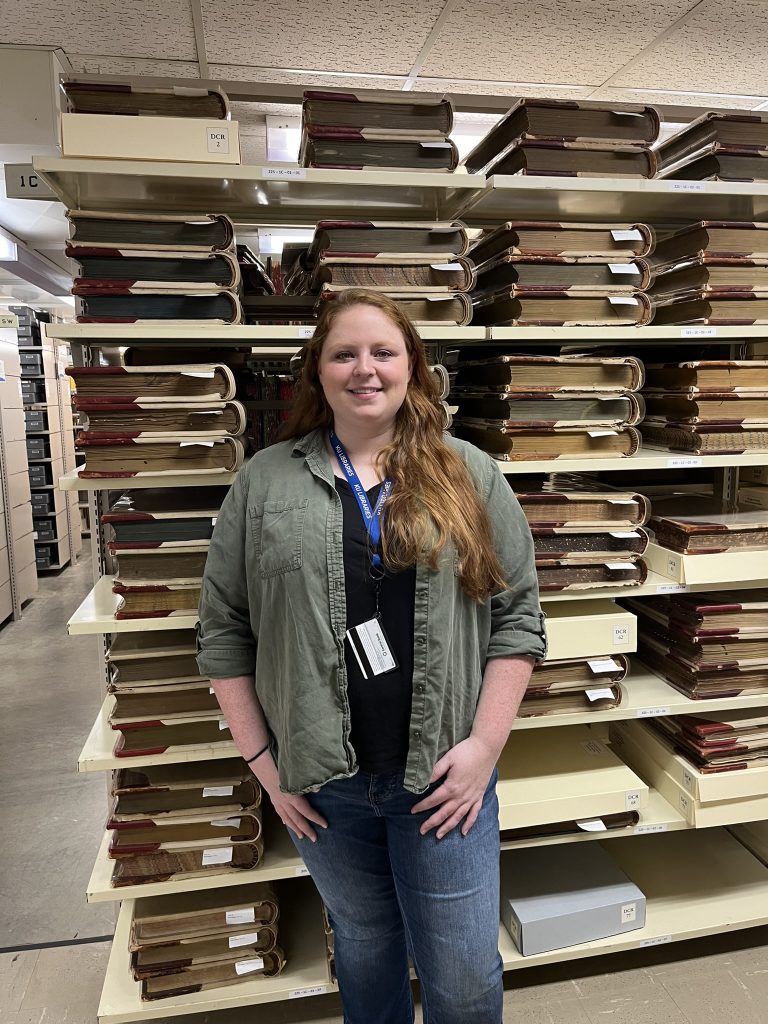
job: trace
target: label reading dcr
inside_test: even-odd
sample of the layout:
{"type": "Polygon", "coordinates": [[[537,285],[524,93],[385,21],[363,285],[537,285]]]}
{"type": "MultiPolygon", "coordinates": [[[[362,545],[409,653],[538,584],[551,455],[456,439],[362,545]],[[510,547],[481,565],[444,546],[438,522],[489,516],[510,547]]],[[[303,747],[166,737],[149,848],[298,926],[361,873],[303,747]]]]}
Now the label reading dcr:
{"type": "Polygon", "coordinates": [[[614,625],[613,630],[613,646],[625,646],[629,644],[629,625],[614,625]]]}
{"type": "Polygon", "coordinates": [[[230,150],[229,131],[229,127],[220,124],[215,127],[209,127],[206,129],[207,137],[207,149],[209,153],[229,154],[230,150]]]}
{"type": "Polygon", "coordinates": [[[626,924],[633,923],[636,919],[636,902],[621,905],[621,923],[626,924]]]}
{"type": "Polygon", "coordinates": [[[641,794],[637,791],[627,791],[625,795],[625,807],[627,811],[631,811],[638,810],[641,805],[641,794]]]}

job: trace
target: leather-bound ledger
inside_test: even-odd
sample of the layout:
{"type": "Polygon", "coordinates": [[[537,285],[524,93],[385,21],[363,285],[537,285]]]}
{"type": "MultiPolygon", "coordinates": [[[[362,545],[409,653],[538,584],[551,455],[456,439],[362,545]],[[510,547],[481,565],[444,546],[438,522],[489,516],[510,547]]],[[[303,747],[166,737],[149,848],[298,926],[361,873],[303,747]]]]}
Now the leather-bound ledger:
{"type": "Polygon", "coordinates": [[[591,492],[587,491],[529,492],[516,492],[517,499],[532,529],[549,529],[573,527],[577,529],[592,528],[601,531],[633,532],[635,528],[645,524],[651,513],[650,503],[644,495],[627,492],[591,492]]]}
{"type": "Polygon", "coordinates": [[[652,228],[644,224],[597,223],[530,221],[509,221],[496,228],[485,231],[471,245],[468,254],[480,271],[491,261],[523,259],[562,260],[577,263],[629,263],[652,252],[655,244],[655,234],[652,228]]]}
{"type": "Polygon", "coordinates": [[[142,214],[70,210],[66,213],[70,224],[69,245],[108,250],[148,250],[174,252],[198,252],[205,253],[231,250],[234,244],[234,226],[229,218],[220,214],[175,215],[171,214],[142,214]]]}
{"type": "Polygon", "coordinates": [[[635,428],[605,429],[591,432],[572,429],[564,430],[526,430],[514,429],[500,430],[466,424],[460,417],[454,421],[456,435],[470,442],[500,461],[522,461],[580,457],[601,458],[629,457],[637,453],[640,443],[640,436],[635,428]]]}
{"type": "Polygon", "coordinates": [[[186,404],[231,401],[235,395],[235,380],[232,371],[225,364],[177,364],[179,365],[146,366],[69,367],[66,373],[76,381],[76,407],[81,411],[113,404],[118,401],[125,403],[151,402],[155,404],[186,404]]]}
{"type": "Polygon", "coordinates": [[[60,85],[70,111],[76,113],[110,114],[134,116],[165,116],[213,119],[227,119],[230,115],[228,97],[219,87],[187,88],[178,86],[158,87],[151,88],[140,85],[63,81],[60,85]]]}
{"type": "Polygon", "coordinates": [[[717,154],[722,148],[737,155],[754,156],[768,149],[768,118],[764,112],[738,112],[710,111],[699,117],[657,147],[661,175],[666,177],[668,168],[686,166],[706,155],[717,154]]]}
{"type": "Polygon", "coordinates": [[[196,324],[237,324],[243,321],[243,313],[239,298],[235,292],[219,289],[182,291],[177,288],[133,285],[105,288],[92,282],[80,282],[74,285],[72,291],[78,298],[77,323],[132,323],[139,324],[170,320],[196,324]]]}
{"type": "Polygon", "coordinates": [[[449,172],[454,170],[458,163],[458,151],[450,139],[419,135],[405,136],[399,132],[389,132],[385,129],[365,129],[361,130],[310,125],[303,128],[299,161],[304,167],[356,169],[354,170],[377,169],[449,172]]]}
{"type": "Polygon", "coordinates": [[[304,124],[365,129],[381,128],[405,133],[434,134],[439,137],[447,136],[453,128],[453,108],[450,99],[443,95],[391,92],[372,92],[358,93],[346,90],[323,90],[313,89],[304,92],[302,111],[304,124]]]}
{"type": "Polygon", "coordinates": [[[239,438],[218,437],[204,440],[176,441],[158,441],[139,438],[103,441],[81,441],[78,446],[86,453],[86,464],[78,471],[81,478],[121,477],[128,479],[135,476],[164,473],[181,474],[189,473],[204,474],[214,477],[219,474],[236,472],[243,462],[245,450],[239,438]]]}
{"type": "Polygon", "coordinates": [[[322,254],[335,257],[364,254],[377,257],[386,262],[391,257],[400,257],[408,255],[425,255],[441,261],[464,255],[469,247],[467,232],[463,225],[455,222],[378,222],[355,220],[323,220],[318,223],[309,249],[308,258],[312,266],[322,254]]]}
{"type": "Polygon", "coordinates": [[[654,316],[654,308],[644,292],[610,295],[602,291],[572,293],[567,290],[540,290],[523,294],[514,288],[474,297],[472,323],[484,326],[581,326],[592,327],[615,326],[642,326],[648,324],[654,316]]]}
{"type": "Polygon", "coordinates": [[[247,421],[245,408],[238,401],[210,403],[201,408],[182,402],[176,405],[145,402],[134,402],[130,400],[91,408],[81,416],[81,430],[77,433],[76,441],[140,438],[190,440],[243,435],[247,421]]]}
{"type": "Polygon", "coordinates": [[[519,99],[462,162],[469,173],[496,174],[495,166],[511,148],[526,140],[565,140],[644,147],[656,142],[660,126],[659,115],[653,107],[647,106],[536,98],[519,99]]]}
{"type": "Polygon", "coordinates": [[[500,393],[535,393],[560,392],[617,393],[639,390],[644,380],[643,364],[634,357],[603,357],[504,355],[460,363],[455,383],[459,387],[478,386],[500,393]]]}
{"type": "Polygon", "coordinates": [[[458,406],[459,414],[465,422],[473,421],[476,425],[500,428],[615,428],[639,423],[643,418],[645,406],[641,396],[634,394],[599,396],[592,394],[567,393],[498,395],[494,393],[459,388],[454,390],[453,399],[458,406]]]}

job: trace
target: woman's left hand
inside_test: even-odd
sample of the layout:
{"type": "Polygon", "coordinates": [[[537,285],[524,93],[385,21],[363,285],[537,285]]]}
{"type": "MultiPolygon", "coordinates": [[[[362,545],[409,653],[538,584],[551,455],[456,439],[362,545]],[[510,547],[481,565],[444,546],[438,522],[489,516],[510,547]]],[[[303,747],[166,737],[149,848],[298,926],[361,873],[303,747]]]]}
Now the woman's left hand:
{"type": "Polygon", "coordinates": [[[484,795],[497,758],[495,754],[478,738],[471,736],[452,747],[436,764],[430,780],[430,785],[444,777],[443,783],[431,794],[412,808],[413,814],[434,809],[436,810],[420,827],[421,834],[425,835],[434,828],[438,829],[436,836],[440,840],[463,820],[461,832],[465,836],[474,825],[482,805],[484,795]]]}

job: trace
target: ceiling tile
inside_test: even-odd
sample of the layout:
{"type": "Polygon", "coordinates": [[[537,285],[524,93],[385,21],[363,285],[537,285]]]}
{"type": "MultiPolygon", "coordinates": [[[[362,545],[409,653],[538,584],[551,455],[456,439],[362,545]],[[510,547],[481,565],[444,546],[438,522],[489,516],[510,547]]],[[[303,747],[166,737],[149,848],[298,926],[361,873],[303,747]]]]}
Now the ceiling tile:
{"type": "Polygon", "coordinates": [[[655,88],[733,93],[766,94],[768,83],[766,72],[766,51],[768,47],[768,6],[764,0],[711,0],[699,8],[686,23],[653,48],[610,84],[620,86],[641,86],[651,82],[655,88]]]}
{"type": "Polygon", "coordinates": [[[566,88],[554,86],[545,86],[538,84],[534,87],[525,87],[524,83],[514,82],[506,84],[495,81],[480,81],[444,79],[436,79],[419,77],[414,83],[414,92],[445,92],[451,94],[494,95],[516,97],[523,95],[533,95],[543,98],[584,98],[594,91],[594,86],[573,86],[566,88]]]}
{"type": "Polygon", "coordinates": [[[199,65],[195,62],[148,59],[68,53],[67,55],[74,71],[80,73],[181,78],[199,78],[199,65]]]}
{"type": "Polygon", "coordinates": [[[696,4],[696,0],[457,0],[421,70],[426,77],[462,76],[466,78],[565,84],[599,85],[696,4]]]}
{"type": "Polygon", "coordinates": [[[419,53],[444,5],[444,0],[422,0],[418,5],[409,0],[272,0],[268,5],[251,0],[229,0],[224,11],[216,0],[201,0],[208,57],[211,62],[229,61],[245,65],[250,63],[262,67],[302,67],[351,73],[373,71],[386,74],[407,74],[419,53]]]}
{"type": "Polygon", "coordinates": [[[309,72],[298,72],[274,71],[268,68],[229,64],[209,64],[210,77],[217,80],[292,85],[303,87],[323,87],[331,89],[343,88],[356,89],[399,89],[405,81],[405,76],[383,76],[369,77],[340,74],[313,74],[309,72]]]}
{"type": "Polygon", "coordinates": [[[0,5],[0,39],[5,43],[48,45],[78,52],[84,49],[86,39],[88,51],[106,54],[196,60],[196,53],[190,0],[163,0],[162,4],[149,0],[92,0],[87,4],[71,0],[4,0],[0,5]]]}
{"type": "MultiPolygon", "coordinates": [[[[595,91],[590,98],[596,101],[611,101],[631,103],[646,103],[652,105],[665,105],[682,106],[693,105],[697,108],[705,107],[715,109],[753,109],[760,101],[760,97],[741,98],[727,95],[703,93],[677,95],[673,92],[638,91],[633,89],[607,88],[595,91]]],[[[768,99],[768,90],[764,95],[768,99]]]]}

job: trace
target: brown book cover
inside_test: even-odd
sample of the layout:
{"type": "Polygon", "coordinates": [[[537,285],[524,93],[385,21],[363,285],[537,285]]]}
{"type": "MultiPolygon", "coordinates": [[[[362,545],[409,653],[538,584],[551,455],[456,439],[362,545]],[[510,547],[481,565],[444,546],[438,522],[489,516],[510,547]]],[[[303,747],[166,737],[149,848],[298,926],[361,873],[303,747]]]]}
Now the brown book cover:
{"type": "Polygon", "coordinates": [[[536,568],[540,592],[591,590],[603,587],[633,586],[642,584],[647,576],[647,567],[641,559],[624,558],[619,561],[609,561],[573,564],[558,562],[551,564],[542,564],[538,562],[536,568]]]}
{"type": "Polygon", "coordinates": [[[639,390],[644,383],[644,367],[639,360],[631,356],[611,357],[505,355],[460,362],[455,382],[456,387],[479,387],[502,394],[563,392],[578,393],[619,393],[639,390]]]}
{"type": "Polygon", "coordinates": [[[525,259],[560,260],[568,263],[631,264],[636,258],[649,256],[655,245],[655,233],[650,226],[638,223],[633,224],[529,221],[509,221],[497,227],[485,231],[470,245],[469,256],[480,272],[493,261],[525,259]]]}
{"type": "Polygon", "coordinates": [[[464,255],[469,244],[466,228],[459,222],[442,222],[338,220],[321,220],[317,225],[308,253],[309,264],[313,265],[321,255],[337,257],[366,255],[381,258],[386,262],[393,257],[397,258],[409,255],[424,255],[440,261],[464,255]]]}
{"type": "Polygon", "coordinates": [[[159,792],[150,788],[119,795],[114,802],[107,825],[108,830],[132,827],[138,822],[182,817],[188,819],[223,818],[254,810],[260,805],[261,791],[258,782],[246,768],[241,773],[241,778],[226,785],[209,785],[159,792]]]}
{"type": "Polygon", "coordinates": [[[551,492],[516,492],[516,496],[532,529],[577,528],[593,528],[603,531],[618,531],[631,530],[646,523],[651,513],[650,503],[644,495],[627,492],[588,492],[565,491],[551,492]]]}
{"type": "Polygon", "coordinates": [[[209,474],[212,480],[218,474],[237,472],[244,460],[244,448],[239,438],[225,437],[212,439],[189,441],[157,441],[141,438],[100,441],[83,440],[78,447],[85,452],[86,462],[77,475],[83,478],[127,478],[152,474],[209,474]]]}
{"type": "Polygon", "coordinates": [[[563,141],[522,140],[489,168],[488,175],[517,175],[649,179],[655,176],[657,169],[655,153],[651,149],[626,146],[601,146],[597,144],[563,141]]]}
{"type": "Polygon", "coordinates": [[[768,118],[765,113],[757,111],[742,112],[709,111],[691,122],[656,148],[661,170],[684,159],[694,159],[696,155],[715,145],[733,146],[747,152],[768,149],[768,118]]]}
{"type": "MultiPolygon", "coordinates": [[[[459,292],[449,293],[444,295],[430,294],[422,296],[407,292],[387,291],[388,296],[393,299],[413,323],[418,326],[441,326],[445,325],[466,326],[472,318],[472,303],[468,295],[459,292]]],[[[326,291],[320,294],[322,299],[332,301],[338,293],[326,291]]]]}
{"type": "Polygon", "coordinates": [[[330,257],[320,256],[308,282],[311,291],[339,292],[349,288],[362,288],[383,292],[434,294],[469,291],[475,283],[474,269],[469,260],[459,257],[443,261],[426,260],[415,257],[404,257],[387,261],[377,257],[330,257]]]}
{"type": "Polygon", "coordinates": [[[704,637],[753,636],[768,640],[768,589],[756,589],[745,591],[724,591],[713,594],[680,594],[644,599],[640,605],[635,599],[627,603],[635,613],[652,619],[668,631],[678,631],[689,638],[704,637]]]}
{"type": "Polygon", "coordinates": [[[752,154],[747,154],[729,147],[715,146],[708,154],[690,161],[684,161],[671,167],[662,174],[665,179],[746,182],[763,182],[768,180],[768,150],[752,154]]]}
{"type": "Polygon", "coordinates": [[[475,296],[471,324],[483,326],[583,326],[592,327],[615,326],[643,326],[650,322],[654,314],[653,306],[644,292],[635,292],[630,295],[621,294],[609,295],[599,291],[590,295],[584,292],[571,293],[566,290],[556,291],[539,290],[526,294],[507,290],[475,296]]]}
{"type": "Polygon", "coordinates": [[[232,743],[232,736],[220,711],[217,714],[211,711],[209,720],[178,724],[152,720],[134,723],[126,726],[113,726],[117,737],[113,752],[115,757],[128,757],[164,753],[172,748],[182,748],[192,746],[207,746],[232,743]]]}
{"type": "Polygon", "coordinates": [[[582,261],[579,257],[561,257],[545,258],[517,256],[508,251],[486,262],[478,271],[475,291],[479,295],[505,291],[520,296],[540,292],[565,292],[570,295],[591,294],[631,295],[648,287],[651,277],[649,266],[645,260],[615,263],[582,261]]]}
{"type": "Polygon", "coordinates": [[[111,879],[113,887],[120,887],[185,878],[202,877],[208,874],[225,874],[257,867],[263,858],[263,841],[259,839],[251,843],[237,843],[232,846],[231,859],[225,862],[211,858],[206,858],[204,849],[181,851],[165,851],[124,857],[115,862],[111,879]]]}
{"type": "Polygon", "coordinates": [[[428,133],[405,134],[397,130],[339,128],[304,124],[302,132],[299,162],[303,167],[313,167],[330,169],[341,168],[358,170],[375,169],[426,171],[448,173],[458,166],[458,151],[451,139],[437,137],[428,133]]]}
{"type": "Polygon", "coordinates": [[[768,261],[768,222],[728,221],[707,220],[688,225],[668,234],[658,241],[650,259],[651,264],[657,273],[666,268],[673,268],[680,264],[695,261],[721,261],[738,266],[748,261],[753,265],[765,265],[768,261]]]}
{"type": "Polygon", "coordinates": [[[689,497],[682,499],[675,499],[654,501],[653,512],[648,524],[658,543],[675,551],[688,554],[700,554],[739,550],[762,550],[768,547],[768,510],[728,511],[727,506],[707,498],[689,497]]]}
{"type": "Polygon", "coordinates": [[[597,396],[589,393],[518,394],[504,396],[461,388],[454,391],[453,399],[458,406],[458,414],[466,421],[472,420],[479,426],[492,426],[497,429],[514,428],[545,428],[550,427],[611,428],[637,424],[642,420],[645,406],[641,395],[633,394],[597,396]]]}
{"type": "Polygon", "coordinates": [[[75,381],[77,410],[82,411],[112,405],[118,402],[127,405],[142,403],[174,406],[180,404],[200,405],[203,409],[207,403],[231,402],[235,396],[236,383],[232,371],[225,364],[178,364],[159,366],[119,366],[69,367],[66,372],[75,381]]]}
{"type": "Polygon", "coordinates": [[[236,845],[240,843],[253,843],[261,837],[261,814],[257,809],[250,813],[242,813],[229,817],[190,822],[184,820],[159,818],[135,823],[130,828],[113,830],[109,848],[109,858],[118,859],[124,856],[146,855],[161,852],[186,852],[192,850],[214,849],[236,845]]]}
{"type": "Polygon", "coordinates": [[[141,85],[62,81],[59,86],[66,98],[68,110],[73,113],[187,117],[210,119],[228,119],[230,115],[229,103],[226,95],[220,88],[212,87],[192,89],[174,86],[151,88],[141,85]]]}
{"type": "Polygon", "coordinates": [[[283,953],[279,946],[256,957],[244,954],[240,961],[187,967],[172,975],[149,978],[142,982],[142,1000],[151,1000],[183,995],[236,984],[261,975],[265,977],[274,977],[280,974],[284,968],[286,961],[283,953]]]}
{"type": "Polygon", "coordinates": [[[141,947],[131,955],[131,963],[134,980],[141,981],[149,978],[166,977],[181,973],[189,968],[213,964],[233,964],[253,955],[263,956],[275,948],[277,941],[277,931],[272,926],[254,926],[247,932],[242,932],[236,936],[221,935],[194,939],[186,939],[160,945],[141,947]],[[230,946],[230,941],[236,942],[234,946],[230,946]]]}
{"type": "Polygon", "coordinates": [[[730,424],[680,424],[672,423],[656,424],[645,420],[639,427],[645,444],[696,455],[701,454],[743,454],[749,452],[768,451],[768,425],[758,425],[754,426],[730,424]]]}
{"type": "Polygon", "coordinates": [[[640,435],[635,428],[630,427],[614,430],[602,430],[592,432],[572,430],[497,430],[467,425],[458,417],[454,422],[456,436],[468,441],[500,461],[515,461],[586,457],[597,459],[605,458],[630,457],[636,453],[640,445],[640,435]]]}
{"type": "Polygon", "coordinates": [[[672,391],[645,394],[646,422],[656,426],[667,424],[711,425],[722,424],[747,426],[768,425],[768,390],[763,394],[755,393],[741,394],[730,392],[699,395],[672,391]]]}
{"type": "Polygon", "coordinates": [[[119,595],[118,609],[115,613],[116,619],[165,617],[184,614],[197,610],[200,596],[200,583],[143,585],[130,586],[115,582],[112,587],[113,593],[119,595]]]}
{"type": "Polygon", "coordinates": [[[620,706],[623,696],[620,681],[626,677],[629,667],[627,659],[621,656],[607,656],[603,658],[573,660],[547,661],[536,666],[530,680],[518,712],[518,717],[534,717],[544,715],[578,713],[586,711],[602,711],[620,706]]]}
{"type": "Polygon", "coordinates": [[[267,882],[255,882],[248,884],[190,892],[180,892],[160,897],[145,897],[135,904],[129,946],[130,951],[159,944],[216,935],[238,934],[252,929],[254,925],[276,927],[279,919],[279,907],[273,887],[267,882]]]}
{"type": "Polygon", "coordinates": [[[302,110],[303,123],[308,125],[331,126],[361,129],[384,129],[412,134],[433,134],[439,137],[449,135],[453,127],[453,108],[450,98],[444,95],[393,92],[389,91],[359,93],[347,90],[326,90],[312,89],[304,92],[302,110]]]}
{"type": "Polygon", "coordinates": [[[496,174],[495,166],[506,153],[521,140],[566,140],[642,146],[651,145],[658,137],[660,122],[658,112],[652,107],[640,105],[609,104],[586,101],[520,98],[462,162],[468,173],[496,174]]]}
{"type": "Polygon", "coordinates": [[[627,531],[595,531],[591,529],[575,529],[571,527],[548,528],[532,527],[536,565],[554,562],[561,564],[575,564],[607,560],[634,560],[646,551],[649,541],[648,533],[640,527],[627,531]]]}
{"type": "Polygon", "coordinates": [[[161,547],[147,547],[115,548],[113,544],[107,546],[115,558],[116,567],[115,583],[127,587],[155,585],[168,585],[200,583],[205,568],[210,542],[204,541],[193,545],[183,543],[177,547],[167,544],[161,547]]]}
{"type": "Polygon", "coordinates": [[[101,290],[108,293],[116,288],[128,288],[132,290],[153,291],[158,288],[171,289],[181,292],[210,291],[214,289],[237,290],[241,283],[241,271],[233,251],[215,252],[193,252],[162,250],[134,250],[70,244],[65,247],[65,255],[78,263],[79,271],[74,284],[74,294],[88,294],[87,289],[101,290]]]}
{"type": "Polygon", "coordinates": [[[641,630],[638,636],[638,657],[677,690],[692,699],[713,699],[768,694],[768,670],[762,667],[755,670],[746,669],[735,664],[719,666],[713,671],[701,671],[692,668],[676,656],[676,642],[641,630]]]}
{"type": "Polygon", "coordinates": [[[748,259],[719,264],[704,257],[692,262],[675,265],[665,272],[657,274],[648,295],[655,301],[668,300],[677,301],[726,297],[732,294],[750,293],[761,298],[768,298],[768,266],[758,264],[748,259]]]}
{"type": "Polygon", "coordinates": [[[723,393],[768,394],[768,360],[695,360],[677,363],[646,363],[645,368],[645,393],[674,391],[696,395],[719,395],[723,393]]]}
{"type": "Polygon", "coordinates": [[[117,692],[109,716],[110,723],[115,727],[157,719],[168,723],[204,721],[209,720],[212,714],[218,714],[220,709],[216,695],[210,692],[211,688],[208,679],[198,682],[184,682],[137,692],[117,692]]]}
{"type": "Polygon", "coordinates": [[[727,326],[747,326],[768,324],[768,299],[752,292],[732,293],[725,295],[720,294],[679,299],[673,298],[657,299],[654,305],[653,321],[656,325],[679,324],[703,324],[727,326]]]}
{"type": "Polygon", "coordinates": [[[231,250],[234,245],[234,227],[232,221],[224,215],[190,215],[105,212],[70,210],[66,214],[70,225],[69,245],[112,250],[147,250],[175,252],[214,252],[231,250]]]}
{"type": "Polygon", "coordinates": [[[89,408],[83,415],[84,421],[76,437],[77,444],[81,441],[118,438],[140,438],[189,440],[242,435],[246,426],[246,410],[240,402],[234,401],[205,404],[155,404],[129,401],[89,408]]]}

